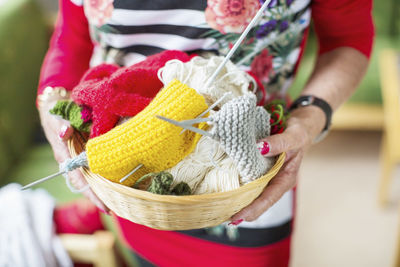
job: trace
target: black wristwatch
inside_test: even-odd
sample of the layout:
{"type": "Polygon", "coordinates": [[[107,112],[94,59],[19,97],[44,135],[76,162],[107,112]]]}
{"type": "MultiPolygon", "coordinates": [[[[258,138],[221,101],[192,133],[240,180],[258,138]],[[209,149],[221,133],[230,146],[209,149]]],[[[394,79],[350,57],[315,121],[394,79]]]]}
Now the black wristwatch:
{"type": "Polygon", "coordinates": [[[324,139],[328,133],[331,124],[332,114],[332,109],[330,105],[324,100],[320,98],[310,95],[303,95],[305,96],[301,96],[295,100],[292,104],[289,109],[289,111],[291,111],[300,107],[304,107],[312,105],[321,108],[322,110],[325,114],[326,118],[326,122],[324,127],[321,133],[315,138],[313,142],[316,143],[324,139]]]}

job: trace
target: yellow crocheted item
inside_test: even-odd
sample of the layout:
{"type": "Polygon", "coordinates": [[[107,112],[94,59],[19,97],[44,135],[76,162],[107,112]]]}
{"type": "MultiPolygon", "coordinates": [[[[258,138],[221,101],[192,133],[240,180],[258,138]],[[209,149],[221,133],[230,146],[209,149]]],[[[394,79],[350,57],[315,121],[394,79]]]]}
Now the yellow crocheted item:
{"type": "MultiPolygon", "coordinates": [[[[89,140],[86,145],[86,151],[90,170],[94,173],[98,174],[112,181],[117,182],[139,164],[142,163],[144,166],[122,183],[129,186],[134,184],[136,180],[145,174],[151,172],[158,172],[173,167],[191,152],[192,152],[201,136],[188,130],[181,134],[182,128],[173,125],[169,123],[156,118],[155,115],[159,115],[180,121],[194,118],[208,108],[204,98],[193,89],[182,83],[177,80],[173,80],[159,92],[150,104],[142,111],[125,123],[116,127],[107,133],[89,140]]],[[[202,123],[198,127],[202,129],[206,128],[208,124],[202,123]]]]}

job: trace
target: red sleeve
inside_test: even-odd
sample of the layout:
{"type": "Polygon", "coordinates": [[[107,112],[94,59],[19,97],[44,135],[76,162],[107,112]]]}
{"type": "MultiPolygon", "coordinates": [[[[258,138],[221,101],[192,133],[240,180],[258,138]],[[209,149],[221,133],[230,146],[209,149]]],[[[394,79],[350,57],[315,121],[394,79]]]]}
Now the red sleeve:
{"type": "Polygon", "coordinates": [[[70,91],[79,81],[84,72],[89,68],[89,63],[93,48],[88,29],[88,23],[84,14],[83,7],[75,5],[69,0],[59,0],[59,11],[55,29],[50,42],[50,46],[44,60],[41,70],[38,92],[39,95],[46,86],[61,86],[70,91]]]}
{"type": "Polygon", "coordinates": [[[312,3],[312,15],[316,32],[318,37],[319,45],[319,54],[327,52],[336,48],[345,46],[354,48],[358,50],[368,57],[369,57],[371,53],[374,35],[374,29],[372,15],[372,0],[314,0],[312,3]]]}

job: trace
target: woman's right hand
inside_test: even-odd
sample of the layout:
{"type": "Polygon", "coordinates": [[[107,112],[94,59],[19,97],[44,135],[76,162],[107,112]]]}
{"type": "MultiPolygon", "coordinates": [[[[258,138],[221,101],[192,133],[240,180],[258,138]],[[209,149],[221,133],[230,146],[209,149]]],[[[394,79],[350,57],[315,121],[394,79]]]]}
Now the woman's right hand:
{"type": "MultiPolygon", "coordinates": [[[[58,163],[62,163],[67,159],[71,157],[67,146],[67,141],[71,136],[73,132],[73,128],[70,126],[69,122],[49,113],[49,110],[54,106],[58,99],[52,99],[51,101],[45,102],[40,105],[39,112],[42,127],[43,127],[45,135],[52,148],[55,158],[58,163]]],[[[85,179],[79,170],[75,170],[67,174],[73,186],[78,190],[82,188],[88,184],[85,179]]],[[[90,188],[82,193],[94,204],[100,209],[106,213],[110,211],[105,205],[95,194],[90,188]]]]}

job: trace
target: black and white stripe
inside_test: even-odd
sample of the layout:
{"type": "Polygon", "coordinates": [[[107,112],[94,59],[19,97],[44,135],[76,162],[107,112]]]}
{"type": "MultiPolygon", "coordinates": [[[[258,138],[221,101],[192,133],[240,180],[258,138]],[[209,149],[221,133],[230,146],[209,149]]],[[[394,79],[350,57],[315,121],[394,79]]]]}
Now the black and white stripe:
{"type": "Polygon", "coordinates": [[[134,10],[155,10],[178,9],[189,9],[203,11],[207,8],[207,2],[202,0],[193,0],[195,1],[187,0],[184,1],[180,0],[149,0],[145,1],[141,0],[137,1],[127,0],[114,0],[114,8],[134,10]]]}
{"type": "MultiPolygon", "coordinates": [[[[164,50],[179,50],[187,52],[198,51],[216,51],[217,46],[214,39],[210,38],[203,38],[210,29],[205,19],[204,11],[207,5],[207,0],[195,1],[167,0],[160,1],[115,0],[112,16],[107,22],[107,26],[96,29],[96,35],[100,44],[102,49],[95,49],[93,53],[101,52],[102,56],[93,54],[93,58],[104,59],[105,54],[108,62],[112,62],[111,56],[106,53],[116,49],[127,55],[122,65],[129,65],[141,60],[146,56],[158,53],[164,50]]],[[[92,61],[93,65],[101,63],[98,59],[96,62],[92,61]]],[[[114,63],[122,64],[119,61],[114,63]]]]}

